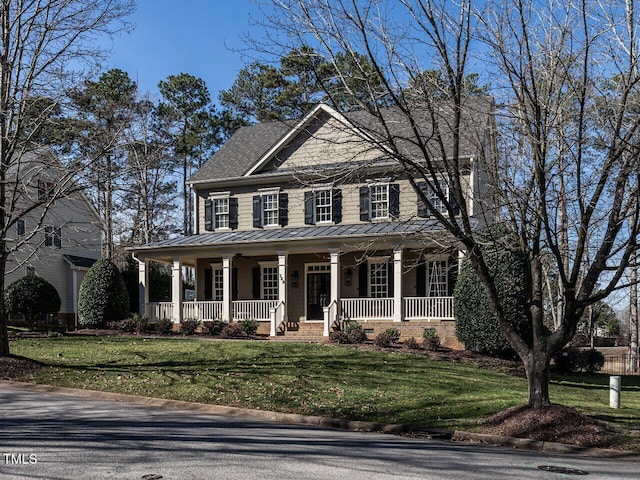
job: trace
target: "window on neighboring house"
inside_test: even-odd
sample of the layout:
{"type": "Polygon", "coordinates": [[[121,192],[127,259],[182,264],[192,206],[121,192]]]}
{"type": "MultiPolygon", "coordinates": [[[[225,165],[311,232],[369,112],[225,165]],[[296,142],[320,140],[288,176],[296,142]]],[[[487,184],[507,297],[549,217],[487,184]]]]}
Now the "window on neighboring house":
{"type": "Polygon", "coordinates": [[[26,228],[25,220],[23,219],[18,219],[16,223],[17,233],[18,236],[22,236],[25,234],[26,228]]]}
{"type": "Polygon", "coordinates": [[[38,192],[38,201],[46,201],[50,200],[53,196],[55,188],[55,183],[39,179],[38,178],[37,184],[38,192]]]}
{"type": "Polygon", "coordinates": [[[340,189],[323,188],[305,192],[305,224],[330,223],[328,222],[339,223],[342,221],[342,193],[340,189]]]}
{"type": "Polygon", "coordinates": [[[278,300],[278,266],[262,266],[262,299],[267,300],[278,300]]]}
{"type": "MultiPolygon", "coordinates": [[[[458,205],[452,197],[447,182],[442,179],[437,182],[442,193],[441,197],[436,191],[428,186],[426,182],[419,182],[417,185],[425,194],[430,205],[437,211],[442,214],[448,214],[447,206],[442,197],[445,197],[456,215],[459,211],[458,205]]],[[[431,210],[424,203],[421,198],[418,198],[418,217],[428,218],[431,214],[431,210]]]]}
{"type": "Polygon", "coordinates": [[[45,226],[45,246],[53,246],[57,248],[61,248],[61,227],[45,226]]]}
{"type": "Polygon", "coordinates": [[[288,222],[288,194],[277,191],[269,191],[253,197],[253,226],[256,227],[282,226],[286,226],[288,222]]]}
{"type": "Polygon", "coordinates": [[[26,276],[33,276],[36,274],[36,270],[35,267],[29,265],[27,266],[26,267],[25,272],[26,276]]]}
{"type": "Polygon", "coordinates": [[[360,187],[360,219],[364,221],[381,220],[399,217],[399,184],[392,184],[384,182],[379,182],[366,186],[360,187]]]}
{"type": "Polygon", "coordinates": [[[226,196],[221,196],[205,200],[205,230],[212,231],[229,228],[236,229],[238,225],[238,202],[237,198],[226,196]]]}

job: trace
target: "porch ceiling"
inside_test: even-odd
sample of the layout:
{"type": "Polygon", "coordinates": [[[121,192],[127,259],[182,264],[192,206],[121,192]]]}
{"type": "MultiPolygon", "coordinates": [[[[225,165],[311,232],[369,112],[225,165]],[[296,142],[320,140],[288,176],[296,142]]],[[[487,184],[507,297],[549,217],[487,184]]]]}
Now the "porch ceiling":
{"type": "Polygon", "coordinates": [[[427,235],[444,234],[442,227],[433,219],[405,222],[379,222],[363,224],[347,224],[252,230],[235,230],[226,232],[210,233],[175,238],[129,248],[133,252],[142,257],[178,254],[197,254],[201,249],[234,252],[247,249],[256,250],[269,249],[272,253],[275,248],[289,251],[305,249],[315,246],[340,249],[350,244],[353,249],[358,242],[384,242],[388,245],[402,240],[408,243],[412,241],[424,244],[427,235]]]}

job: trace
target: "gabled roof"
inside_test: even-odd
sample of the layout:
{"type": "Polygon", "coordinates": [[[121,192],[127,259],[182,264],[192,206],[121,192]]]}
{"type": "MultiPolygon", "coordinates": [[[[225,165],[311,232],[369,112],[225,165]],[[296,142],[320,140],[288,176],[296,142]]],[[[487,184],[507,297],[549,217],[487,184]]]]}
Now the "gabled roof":
{"type": "MultiPolygon", "coordinates": [[[[343,115],[326,105],[319,104],[300,120],[280,121],[268,122],[242,127],[189,179],[188,184],[205,183],[209,181],[242,177],[256,174],[316,118],[322,113],[337,120],[353,133],[374,145],[377,138],[384,139],[385,133],[380,119],[366,111],[349,112],[343,115]]],[[[413,126],[417,127],[420,135],[424,140],[433,136],[433,119],[431,110],[416,108],[410,113],[416,125],[409,124],[405,114],[395,107],[381,108],[379,114],[396,141],[396,146],[404,155],[413,155],[420,159],[422,154],[415,141],[413,126]]],[[[460,151],[461,156],[471,156],[478,155],[488,127],[493,108],[493,100],[489,97],[478,96],[465,99],[462,121],[460,151]]],[[[435,113],[447,153],[452,151],[452,135],[446,127],[453,117],[451,108],[443,105],[435,113]]],[[[430,144],[436,156],[440,154],[440,145],[430,144]]],[[[378,146],[383,154],[387,150],[387,145],[382,140],[378,146]]]]}
{"type": "Polygon", "coordinates": [[[257,159],[261,157],[282,137],[290,130],[292,122],[272,121],[248,126],[242,127],[193,175],[189,179],[188,183],[198,183],[214,179],[242,177],[256,163],[257,159]]]}

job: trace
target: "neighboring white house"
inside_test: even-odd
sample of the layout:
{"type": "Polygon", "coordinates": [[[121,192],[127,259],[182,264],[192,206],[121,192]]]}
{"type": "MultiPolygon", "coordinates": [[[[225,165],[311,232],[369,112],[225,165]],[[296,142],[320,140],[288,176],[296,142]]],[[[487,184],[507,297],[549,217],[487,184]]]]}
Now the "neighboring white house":
{"type": "Polygon", "coordinates": [[[43,202],[48,205],[47,209],[41,206],[20,215],[8,233],[8,246],[15,251],[9,256],[5,277],[5,286],[27,274],[35,274],[45,279],[55,287],[61,299],[60,319],[70,327],[75,325],[79,287],[88,269],[101,256],[101,222],[97,213],[83,193],[74,187],[73,179],[50,149],[42,149],[35,153],[23,154],[19,165],[12,165],[11,170],[15,175],[15,169],[20,168],[20,176],[22,180],[18,186],[18,192],[13,199],[14,204],[13,211],[18,212],[20,208],[25,209],[36,202],[43,202]]]}
{"type": "MultiPolygon", "coordinates": [[[[185,318],[235,320],[250,318],[260,320],[262,333],[292,335],[304,330],[326,336],[339,318],[361,322],[370,336],[395,326],[404,337],[420,337],[425,327],[435,327],[444,344],[459,346],[454,336],[453,287],[458,268],[459,248],[432,217],[412,187],[411,179],[425,190],[427,185],[407,175],[382,147],[375,147],[352,122],[325,105],[319,105],[299,122],[269,122],[242,128],[188,181],[195,191],[196,234],[132,248],[140,263],[141,304],[152,318],[172,318],[176,323],[185,318]],[[172,302],[148,303],[148,261],[171,264],[173,273],[172,302]],[[196,273],[195,301],[182,299],[181,267],[192,266],[196,273]]],[[[492,152],[490,99],[478,98],[470,114],[461,153],[462,182],[465,187],[467,207],[480,224],[488,219],[481,210],[492,196],[483,160],[492,152]]],[[[356,112],[347,115],[361,122],[366,120],[366,113],[356,112]]],[[[436,208],[447,208],[426,191],[436,208]]],[[[400,122],[391,122],[397,128],[405,128],[400,122]]],[[[441,177],[438,182],[448,191],[441,177]]]]}

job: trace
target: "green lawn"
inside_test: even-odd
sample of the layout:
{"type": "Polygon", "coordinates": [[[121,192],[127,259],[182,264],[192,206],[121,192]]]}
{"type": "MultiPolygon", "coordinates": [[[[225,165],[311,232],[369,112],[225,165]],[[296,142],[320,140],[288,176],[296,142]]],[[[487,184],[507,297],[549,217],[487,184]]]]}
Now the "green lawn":
{"type": "MultiPolygon", "coordinates": [[[[21,339],[11,341],[12,353],[39,360],[51,366],[23,380],[55,385],[208,403],[342,418],[428,426],[443,426],[454,429],[471,428],[473,421],[483,416],[526,401],[527,387],[525,379],[450,362],[431,360],[410,354],[352,350],[330,345],[284,343],[276,342],[212,341],[192,339],[143,339],[128,337],[63,337],[43,339],[21,339]]],[[[640,379],[623,379],[622,409],[609,409],[608,376],[573,376],[554,379],[551,388],[552,401],[574,407],[620,426],[636,428],[640,417],[640,379]]]]}

